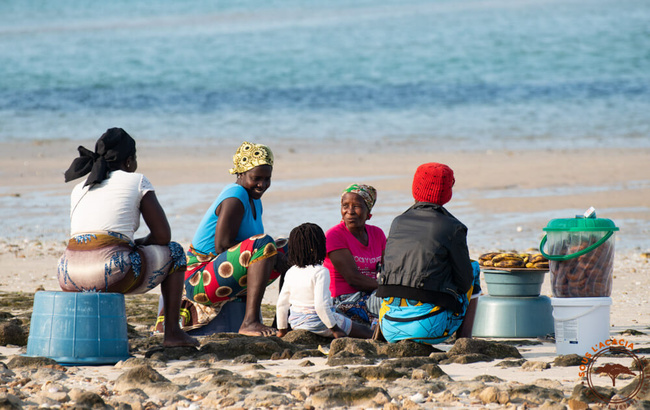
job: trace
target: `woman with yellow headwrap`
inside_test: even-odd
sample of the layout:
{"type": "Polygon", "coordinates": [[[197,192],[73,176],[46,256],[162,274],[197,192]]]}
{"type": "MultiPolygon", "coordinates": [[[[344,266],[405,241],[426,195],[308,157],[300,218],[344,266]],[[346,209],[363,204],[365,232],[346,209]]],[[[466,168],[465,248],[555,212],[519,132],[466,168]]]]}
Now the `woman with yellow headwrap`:
{"type": "Polygon", "coordinates": [[[218,308],[225,302],[241,296],[246,296],[246,313],[239,334],[273,336],[277,330],[260,323],[260,307],[266,286],[287,270],[284,254],[278,252],[274,240],[263,232],[261,198],[270,185],[274,160],[272,151],[265,145],[244,142],[237,150],[233,158],[234,167],[229,172],[237,177],[236,182],[226,186],[207,211],[200,223],[187,253],[187,269],[185,277],[185,297],[196,304],[218,308]]]}

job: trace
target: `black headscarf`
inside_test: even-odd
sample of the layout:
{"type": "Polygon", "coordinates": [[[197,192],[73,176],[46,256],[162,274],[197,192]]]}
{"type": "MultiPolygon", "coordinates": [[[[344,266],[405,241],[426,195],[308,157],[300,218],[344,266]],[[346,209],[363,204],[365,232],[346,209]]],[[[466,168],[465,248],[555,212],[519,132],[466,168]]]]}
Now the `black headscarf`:
{"type": "Polygon", "coordinates": [[[122,163],[129,157],[134,155],[136,151],[135,140],[121,128],[110,128],[99,138],[95,145],[95,153],[82,146],[78,146],[80,156],[73,161],[68,170],[64,174],[66,182],[79,178],[90,173],[83,187],[88,185],[92,186],[101,182],[107,178],[109,172],[115,167],[122,163]]]}

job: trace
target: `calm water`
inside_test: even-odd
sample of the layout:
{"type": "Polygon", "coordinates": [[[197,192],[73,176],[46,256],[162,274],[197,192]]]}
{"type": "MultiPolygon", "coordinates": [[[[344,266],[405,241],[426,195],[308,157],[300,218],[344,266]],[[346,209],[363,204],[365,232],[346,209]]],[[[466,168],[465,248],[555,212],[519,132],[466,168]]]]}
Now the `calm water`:
{"type": "Polygon", "coordinates": [[[86,2],[75,0],[7,0],[0,2],[0,140],[27,139],[95,139],[108,127],[121,126],[139,139],[181,140],[189,144],[221,141],[244,136],[266,141],[280,138],[376,140],[424,139],[440,142],[439,149],[499,147],[650,146],[650,4],[647,0],[477,1],[466,0],[282,1],[261,0],[180,2],[169,0],[86,2]]]}
{"type": "MultiPolygon", "coordinates": [[[[303,139],[307,141],[344,141],[352,149],[363,150],[369,142],[426,140],[435,150],[609,146],[650,147],[650,2],[646,0],[508,0],[498,1],[446,0],[328,0],[240,0],[236,1],[114,0],[109,2],[5,0],[0,1],[0,141],[53,139],[94,140],[108,127],[121,126],[137,138],[191,144],[217,144],[234,138],[239,143],[244,137],[270,144],[279,139],[303,139]]],[[[10,189],[0,186],[0,237],[66,239],[68,228],[68,190],[26,192],[17,200],[10,189]]],[[[472,244],[485,245],[496,236],[521,249],[535,245],[542,228],[551,217],[572,217],[576,210],[566,210],[566,215],[489,215],[489,219],[464,205],[463,196],[458,194],[452,211],[470,226],[472,244]],[[532,217],[538,225],[526,228],[532,217]],[[513,230],[518,225],[524,226],[523,233],[513,230]]],[[[300,202],[265,210],[265,224],[270,234],[287,234],[296,221],[309,219],[326,228],[338,222],[337,197],[329,203],[300,202]]],[[[186,215],[186,202],[177,188],[157,192],[167,210],[177,240],[189,241],[204,210],[186,215]]],[[[387,230],[393,217],[405,209],[411,198],[383,198],[372,222],[387,230]]],[[[637,230],[636,244],[648,242],[647,229],[637,230]]],[[[623,228],[640,224],[633,219],[616,221],[623,228]]],[[[209,202],[219,187],[211,187],[204,200],[209,202]]],[[[273,188],[282,189],[281,180],[273,188]]],[[[602,187],[614,191],[622,187],[602,187]]]]}

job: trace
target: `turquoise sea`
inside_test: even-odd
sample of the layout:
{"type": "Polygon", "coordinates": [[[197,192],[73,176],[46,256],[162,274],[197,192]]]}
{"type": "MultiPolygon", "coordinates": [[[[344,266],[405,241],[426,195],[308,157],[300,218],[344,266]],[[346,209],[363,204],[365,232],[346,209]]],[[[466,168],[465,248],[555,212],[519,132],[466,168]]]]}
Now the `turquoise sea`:
{"type": "MultiPolygon", "coordinates": [[[[114,0],[106,2],[71,0],[4,0],[0,2],[0,141],[52,140],[76,146],[77,141],[90,144],[109,127],[121,126],[137,139],[173,144],[234,147],[245,139],[272,145],[279,140],[323,143],[344,142],[349,150],[363,150],[371,143],[398,149],[412,149],[414,141],[427,141],[426,150],[537,149],[595,147],[650,147],[650,2],[646,0],[300,0],[198,0],[185,3],[173,0],[114,0]]],[[[0,237],[65,240],[68,229],[69,187],[43,187],[17,197],[13,190],[0,185],[0,237]]],[[[524,248],[535,244],[548,219],[574,216],[572,209],[565,214],[485,215],[463,205],[464,192],[459,192],[453,210],[470,228],[472,244],[524,248]],[[504,238],[515,242],[517,226],[523,226],[524,243],[493,243],[496,231],[504,238]],[[538,225],[527,231],[532,218],[538,225]]],[[[265,209],[265,226],[271,234],[287,234],[296,221],[311,220],[327,228],[338,222],[338,197],[326,203],[300,202],[265,209]]],[[[188,215],[182,189],[173,188],[156,190],[171,219],[175,238],[189,242],[204,210],[188,215]]],[[[387,231],[392,218],[405,209],[411,198],[382,198],[372,221],[387,231]]],[[[648,228],[634,230],[639,236],[627,239],[628,248],[648,243],[648,228]]],[[[490,195],[535,196],[541,192],[508,192],[490,191],[490,195]]],[[[617,220],[620,227],[639,227],[639,219],[617,220]]],[[[212,185],[202,200],[209,203],[221,187],[212,185]]],[[[289,189],[292,181],[274,181],[274,189],[289,189]]],[[[613,191],[631,188],[605,186],[589,188],[613,191]]],[[[649,181],[634,181],[643,189],[649,181]]],[[[648,212],[646,207],[627,212],[648,212]]]]}
{"type": "Polygon", "coordinates": [[[139,139],[204,143],[246,138],[267,141],[279,139],[380,141],[424,139],[440,142],[439,149],[529,148],[600,146],[650,147],[650,3],[646,0],[373,0],[295,0],[191,1],[153,0],[93,2],[74,0],[5,0],[0,3],[0,141],[68,139],[93,141],[108,127],[121,126],[139,139]]]}

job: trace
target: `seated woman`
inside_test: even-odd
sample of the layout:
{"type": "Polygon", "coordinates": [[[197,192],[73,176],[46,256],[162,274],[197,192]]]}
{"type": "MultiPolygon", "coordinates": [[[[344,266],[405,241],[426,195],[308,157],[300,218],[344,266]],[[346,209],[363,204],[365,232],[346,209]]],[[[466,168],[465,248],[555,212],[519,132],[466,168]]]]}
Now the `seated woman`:
{"type": "Polygon", "coordinates": [[[411,340],[422,343],[434,344],[443,342],[463,325],[458,337],[470,337],[473,320],[473,310],[480,292],[479,269],[478,263],[470,261],[466,240],[467,228],[443,207],[452,197],[452,188],[455,182],[453,172],[446,164],[428,163],[418,167],[413,181],[412,192],[416,203],[401,215],[394,219],[389,232],[382,271],[379,276],[378,296],[383,298],[379,320],[381,332],[388,342],[411,340]]]}
{"type": "Polygon", "coordinates": [[[379,314],[380,300],[374,296],[373,292],[377,289],[377,275],[382,258],[387,238],[381,228],[366,223],[371,217],[371,211],[376,201],[377,192],[373,186],[358,184],[352,184],[345,189],[341,197],[341,211],[342,221],[337,225],[329,229],[326,234],[327,256],[323,265],[329,270],[331,279],[330,289],[334,305],[338,311],[357,321],[371,326],[379,314]]]}
{"type": "Polygon", "coordinates": [[[65,291],[76,292],[90,291],[135,294],[147,292],[160,284],[165,304],[165,317],[164,346],[195,346],[199,343],[180,329],[179,312],[186,261],[182,247],[177,242],[170,242],[171,232],[167,218],[157,199],[152,185],[144,175],[135,172],[137,168],[135,141],[122,128],[111,128],[98,139],[93,152],[81,146],[78,149],[80,154],[65,173],[65,182],[90,174],[85,180],[74,187],[71,196],[71,238],[58,266],[58,277],[61,288],[65,291]],[[139,226],[141,213],[150,232],[146,237],[134,239],[134,234],[139,226]]]}
{"type": "Polygon", "coordinates": [[[208,209],[200,223],[187,253],[187,270],[185,276],[186,297],[191,301],[199,304],[218,307],[229,300],[246,295],[246,309],[239,333],[249,335],[275,335],[276,329],[263,325],[260,320],[260,309],[266,286],[286,271],[286,255],[278,252],[274,240],[263,232],[261,198],[270,186],[274,160],[272,151],[265,145],[244,142],[237,150],[233,158],[234,166],[230,173],[236,175],[236,182],[226,186],[208,209]]]}

